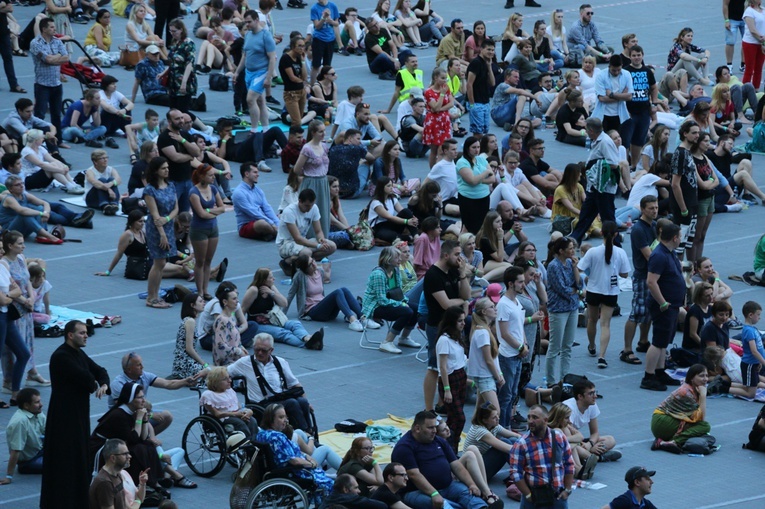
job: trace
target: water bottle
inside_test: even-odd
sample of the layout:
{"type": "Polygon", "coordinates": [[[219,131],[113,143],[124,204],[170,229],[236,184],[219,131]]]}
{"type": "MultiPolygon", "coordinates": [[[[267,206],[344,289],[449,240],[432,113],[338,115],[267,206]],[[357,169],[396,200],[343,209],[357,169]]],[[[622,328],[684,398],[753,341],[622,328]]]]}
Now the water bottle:
{"type": "Polygon", "coordinates": [[[627,233],[630,233],[633,223],[631,219],[631,214],[628,214],[628,217],[626,223],[625,221],[625,226],[627,230],[627,233]]]}
{"type": "Polygon", "coordinates": [[[291,285],[292,283],[292,278],[285,278],[280,281],[280,284],[287,286],[291,285]]]}
{"type": "Polygon", "coordinates": [[[592,141],[591,140],[589,137],[587,137],[585,143],[585,147],[588,152],[591,148],[592,141]]]}
{"type": "Polygon", "coordinates": [[[547,377],[543,375],[542,384],[541,386],[544,388],[548,388],[547,379],[547,377]]]}

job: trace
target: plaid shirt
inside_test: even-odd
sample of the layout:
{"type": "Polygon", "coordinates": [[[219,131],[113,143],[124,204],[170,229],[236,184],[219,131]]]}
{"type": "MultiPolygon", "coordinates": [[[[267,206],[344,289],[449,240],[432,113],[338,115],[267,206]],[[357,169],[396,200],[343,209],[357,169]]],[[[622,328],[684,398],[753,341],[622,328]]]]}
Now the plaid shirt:
{"type": "Polygon", "coordinates": [[[35,83],[41,85],[49,87],[56,87],[61,85],[60,76],[60,64],[49,64],[45,62],[45,57],[51,55],[60,55],[67,56],[68,52],[63,42],[55,37],[48,43],[42,36],[36,36],[30,44],[30,51],[32,55],[35,69],[35,83]]]}
{"type": "MultiPolygon", "coordinates": [[[[407,306],[406,302],[392,300],[387,297],[387,292],[390,288],[388,284],[389,280],[384,269],[380,267],[376,267],[369,275],[363,300],[362,315],[372,319],[374,311],[377,307],[386,306],[407,306]]],[[[400,275],[398,270],[394,270],[393,275],[395,287],[401,287],[400,275]]]]}
{"type": "Polygon", "coordinates": [[[671,71],[681,58],[680,55],[683,53],[691,54],[694,53],[705,53],[706,49],[690,44],[688,48],[684,48],[680,43],[674,43],[668,55],[667,62],[667,71],[671,71]]]}
{"type": "Polygon", "coordinates": [[[563,432],[555,431],[555,438],[562,452],[561,463],[556,463],[552,472],[550,463],[554,455],[552,444],[551,428],[547,427],[547,431],[544,440],[538,439],[532,432],[528,431],[518,440],[513,444],[509,456],[510,474],[514,482],[524,479],[529,486],[541,486],[548,483],[552,480],[551,484],[555,489],[564,487],[563,479],[565,475],[573,475],[575,469],[569,444],[563,432]]]}

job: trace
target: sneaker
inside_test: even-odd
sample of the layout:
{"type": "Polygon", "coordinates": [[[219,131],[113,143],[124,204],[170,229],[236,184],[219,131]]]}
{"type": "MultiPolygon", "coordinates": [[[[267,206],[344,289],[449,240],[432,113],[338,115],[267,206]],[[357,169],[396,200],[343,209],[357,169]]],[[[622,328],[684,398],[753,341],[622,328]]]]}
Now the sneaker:
{"type": "Polygon", "coordinates": [[[275,8],[278,10],[282,10],[284,9],[280,1],[278,0],[276,0],[275,8]]]}
{"type": "Polygon", "coordinates": [[[519,423],[526,423],[528,422],[526,418],[519,412],[515,412],[517,413],[513,416],[513,420],[519,423]]]}
{"type": "Polygon", "coordinates": [[[374,330],[379,329],[382,327],[381,326],[378,322],[374,320],[366,319],[364,324],[367,329],[371,329],[374,330]]]}
{"type": "Polygon", "coordinates": [[[71,186],[67,188],[66,187],[66,192],[70,194],[81,195],[85,193],[85,192],[84,188],[78,185],[75,184],[71,186]]]}
{"type": "Polygon", "coordinates": [[[288,7],[297,9],[301,9],[305,8],[306,5],[302,2],[298,0],[290,0],[287,4],[288,7]]]}
{"type": "Polygon", "coordinates": [[[392,341],[386,341],[382,343],[381,343],[379,347],[379,350],[385,352],[393,354],[400,354],[403,352],[395,346],[392,341]]]}
{"type": "Polygon", "coordinates": [[[641,382],[640,387],[642,389],[654,391],[666,391],[668,387],[655,378],[647,379],[644,378],[641,382]]]}
{"type": "Polygon", "coordinates": [[[608,367],[608,365],[605,359],[603,358],[599,358],[597,361],[597,367],[603,369],[608,367]]]}
{"type": "Polygon", "coordinates": [[[640,342],[636,345],[635,352],[642,353],[646,353],[650,347],[650,343],[640,343],[640,342]]]}
{"type": "Polygon", "coordinates": [[[90,20],[84,16],[82,15],[78,15],[71,18],[71,22],[78,24],[87,24],[90,20]]]}
{"type": "Polygon", "coordinates": [[[71,225],[75,227],[84,227],[92,218],[95,212],[91,209],[87,209],[86,211],[78,215],[72,220],[71,225]]]}
{"type": "Polygon", "coordinates": [[[114,216],[119,210],[119,208],[117,204],[107,204],[103,207],[102,211],[104,215],[109,216],[114,216]]]}
{"type": "Polygon", "coordinates": [[[339,53],[344,56],[350,56],[350,54],[347,48],[343,48],[339,50],[339,53]]]}
{"type": "Polygon", "coordinates": [[[438,47],[440,43],[440,41],[434,38],[429,41],[429,45],[434,47],[438,47]]]}
{"type": "Polygon", "coordinates": [[[126,137],[126,133],[121,129],[118,129],[113,133],[117,136],[122,137],[126,137]]]}
{"type": "Polygon", "coordinates": [[[322,328],[313,334],[305,344],[305,348],[309,350],[319,350],[317,351],[323,350],[323,345],[324,329],[322,328]]]}
{"type": "Polygon", "coordinates": [[[533,0],[526,0],[525,7],[542,7],[541,5],[533,0]]]}
{"type": "Polygon", "coordinates": [[[363,326],[360,320],[354,320],[356,321],[350,323],[348,327],[351,330],[357,332],[363,332],[363,326]]]}
{"type": "Polygon", "coordinates": [[[109,137],[105,139],[105,144],[108,148],[115,149],[119,149],[119,146],[113,138],[109,137]]]}
{"type": "Polygon", "coordinates": [[[514,8],[514,1],[512,0],[508,0],[503,8],[508,9],[514,8]]]}
{"type": "Polygon", "coordinates": [[[623,456],[620,452],[616,450],[609,450],[602,454],[599,458],[599,462],[612,462],[617,461],[623,456]]]}
{"type": "Polygon", "coordinates": [[[429,46],[429,44],[424,42],[421,42],[415,45],[416,50],[417,49],[427,49],[429,46]]]}
{"type": "Polygon", "coordinates": [[[664,371],[657,370],[656,374],[656,378],[662,383],[667,386],[681,386],[681,381],[673,378],[664,371]]]}
{"type": "Polygon", "coordinates": [[[267,96],[266,98],[266,102],[273,105],[277,106],[281,106],[281,103],[276,99],[272,96],[267,96]]]}
{"type": "Polygon", "coordinates": [[[438,415],[447,415],[447,410],[445,406],[446,405],[436,405],[433,411],[438,415]]]}
{"type": "Polygon", "coordinates": [[[405,47],[409,48],[413,48],[416,47],[415,43],[410,42],[406,42],[405,45],[405,47]]]}
{"type": "Polygon", "coordinates": [[[415,348],[419,348],[422,346],[407,336],[406,338],[399,338],[398,342],[398,346],[401,347],[415,348]]]}
{"type": "Polygon", "coordinates": [[[85,146],[92,148],[103,148],[103,144],[95,140],[88,140],[85,142],[85,146]]]}
{"type": "Polygon", "coordinates": [[[77,135],[75,135],[72,141],[72,143],[76,144],[80,144],[85,142],[85,139],[77,135]]]}
{"type": "Polygon", "coordinates": [[[267,173],[272,171],[272,169],[268,166],[264,160],[261,160],[257,165],[258,170],[262,172],[266,172],[267,173]]]}
{"type": "Polygon", "coordinates": [[[395,81],[396,77],[391,73],[386,71],[387,72],[381,73],[378,75],[378,79],[383,80],[391,81],[395,81]]]}
{"type": "Polygon", "coordinates": [[[739,67],[739,71],[743,73],[745,70],[745,64],[743,63],[741,63],[739,67]]]}

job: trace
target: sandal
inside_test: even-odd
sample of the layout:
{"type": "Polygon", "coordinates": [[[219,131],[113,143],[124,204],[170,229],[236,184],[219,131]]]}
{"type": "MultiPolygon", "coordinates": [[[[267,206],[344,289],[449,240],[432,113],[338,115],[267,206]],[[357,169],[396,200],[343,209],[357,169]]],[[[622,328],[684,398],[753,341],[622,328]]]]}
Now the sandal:
{"type": "Polygon", "coordinates": [[[620,361],[624,362],[628,364],[637,365],[642,364],[642,361],[636,357],[632,351],[622,351],[619,356],[620,361]]]}
{"type": "Polygon", "coordinates": [[[483,497],[484,501],[489,505],[487,506],[491,506],[500,500],[498,496],[492,492],[490,492],[490,494],[485,497],[483,497]]]}
{"type": "Polygon", "coordinates": [[[1,400],[0,401],[0,409],[8,409],[11,407],[5,401],[1,400]]]}
{"type": "Polygon", "coordinates": [[[13,93],[26,94],[27,92],[27,90],[17,85],[16,87],[10,90],[13,93]]]}
{"type": "Polygon", "coordinates": [[[146,305],[148,307],[159,309],[166,309],[172,307],[172,305],[168,303],[161,299],[155,299],[151,300],[147,300],[146,305]]]}
{"type": "Polygon", "coordinates": [[[13,55],[16,56],[26,57],[28,56],[27,52],[21,49],[17,49],[12,51],[13,55]]]}
{"type": "Polygon", "coordinates": [[[179,479],[173,479],[173,486],[188,489],[193,489],[197,488],[197,484],[191,481],[184,476],[179,479]]]}
{"type": "Polygon", "coordinates": [[[39,373],[35,373],[37,374],[27,376],[26,385],[28,386],[32,386],[47,387],[51,385],[51,382],[42,377],[39,373]]]}

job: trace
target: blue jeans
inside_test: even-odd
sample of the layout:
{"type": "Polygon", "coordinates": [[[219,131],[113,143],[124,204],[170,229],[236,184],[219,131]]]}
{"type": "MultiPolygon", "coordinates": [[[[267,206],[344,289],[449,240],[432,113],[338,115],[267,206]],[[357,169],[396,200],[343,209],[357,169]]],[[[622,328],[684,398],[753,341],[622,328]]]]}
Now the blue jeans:
{"type": "MultiPolygon", "coordinates": [[[[440,495],[445,499],[444,508],[478,509],[487,507],[487,503],[479,497],[473,496],[470,492],[466,485],[459,481],[453,480],[451,484],[445,489],[438,490],[440,495]]],[[[404,503],[414,509],[432,509],[431,497],[417,490],[404,495],[404,503]]]]}
{"type": "Polygon", "coordinates": [[[423,157],[429,151],[429,146],[423,144],[421,139],[417,139],[416,137],[408,142],[407,147],[405,152],[407,157],[414,158],[418,158],[423,157]]]}
{"type": "MultiPolygon", "coordinates": [[[[551,51],[551,56],[554,62],[554,71],[563,67],[564,63],[561,53],[555,51],[551,51]]],[[[537,69],[541,72],[550,72],[549,65],[548,61],[543,63],[537,63],[537,69]]]]}
{"type": "MultiPolygon", "coordinates": [[[[85,197],[86,205],[91,208],[101,209],[108,204],[118,204],[120,194],[117,186],[111,188],[114,194],[114,198],[110,198],[108,192],[103,190],[92,187],[85,197]]],[[[108,183],[114,181],[114,178],[100,178],[99,181],[104,183],[108,183]]]]}
{"type": "Polygon", "coordinates": [[[50,121],[57,130],[59,141],[61,137],[62,104],[63,98],[63,86],[61,85],[50,87],[34,83],[34,96],[35,100],[34,111],[34,116],[43,120],[50,109],[50,121]]]}
{"type": "Polygon", "coordinates": [[[550,338],[548,350],[546,357],[546,374],[548,387],[562,380],[565,375],[569,373],[571,357],[571,353],[576,331],[578,316],[578,310],[574,309],[568,312],[549,312],[550,332],[550,338]],[[555,366],[559,361],[559,367],[558,376],[556,376],[555,366]]]}
{"type": "Polygon", "coordinates": [[[338,313],[342,312],[345,318],[352,316],[359,318],[361,317],[361,308],[358,302],[351,292],[348,288],[342,287],[325,296],[321,301],[309,310],[307,314],[312,320],[323,322],[333,320],[337,317],[338,313]]]}
{"type": "Polygon", "coordinates": [[[520,509],[567,509],[568,507],[567,500],[560,500],[556,499],[552,505],[536,505],[522,497],[520,507],[520,509]]]}
{"type": "MultiPolygon", "coordinates": [[[[739,37],[742,38],[745,32],[745,21],[741,20],[729,20],[730,26],[730,30],[725,30],[725,44],[731,46],[735,45],[737,37],[736,36],[736,32],[739,32],[739,37]]],[[[743,60],[743,54],[742,56],[742,62],[743,60]]]]}
{"type": "Polygon", "coordinates": [[[500,408],[500,425],[510,430],[512,412],[512,408],[517,399],[518,387],[520,376],[522,361],[520,356],[510,357],[498,356],[500,368],[506,383],[498,390],[498,400],[500,408]]]}
{"type": "Polygon", "coordinates": [[[640,212],[637,208],[629,206],[625,206],[620,208],[615,211],[615,215],[617,226],[622,227],[630,218],[634,223],[640,216],[640,212]]]}
{"type": "Polygon", "coordinates": [[[514,123],[515,119],[517,100],[518,102],[517,96],[515,96],[502,105],[491,110],[491,117],[497,126],[503,127],[505,123],[514,123]]]}
{"type": "Polygon", "coordinates": [[[87,141],[94,141],[106,134],[106,128],[103,126],[98,126],[96,127],[91,125],[87,130],[78,126],[72,127],[74,126],[65,127],[62,132],[62,136],[65,141],[74,141],[77,136],[86,140],[87,141]]]}
{"type": "Polygon", "coordinates": [[[275,342],[303,348],[305,343],[302,338],[310,336],[299,320],[288,320],[284,327],[280,327],[268,324],[265,325],[261,324],[258,325],[258,333],[267,333],[273,336],[275,342]]]}
{"type": "Polygon", "coordinates": [[[189,193],[193,186],[193,185],[190,179],[189,180],[179,181],[173,181],[176,193],[179,214],[181,212],[186,212],[190,211],[189,193]]]}
{"type": "Polygon", "coordinates": [[[19,461],[17,464],[18,470],[20,474],[42,474],[43,466],[43,450],[41,449],[32,459],[25,461],[19,461]]]}
{"type": "Polygon", "coordinates": [[[329,240],[335,243],[338,249],[353,249],[353,244],[349,235],[347,231],[341,230],[330,231],[328,236],[329,240]]]}
{"type": "Polygon", "coordinates": [[[389,55],[381,53],[377,55],[373,61],[369,63],[369,67],[370,71],[374,74],[381,74],[386,72],[390,72],[391,74],[395,74],[396,70],[394,60],[389,55]]]}
{"type": "Polygon", "coordinates": [[[3,355],[3,346],[6,345],[10,351],[16,357],[13,367],[12,373],[4,373],[4,378],[10,378],[12,391],[16,392],[21,389],[21,384],[28,361],[31,355],[24,341],[20,335],[16,326],[15,321],[8,320],[8,312],[0,312],[0,355],[3,355]]]}

